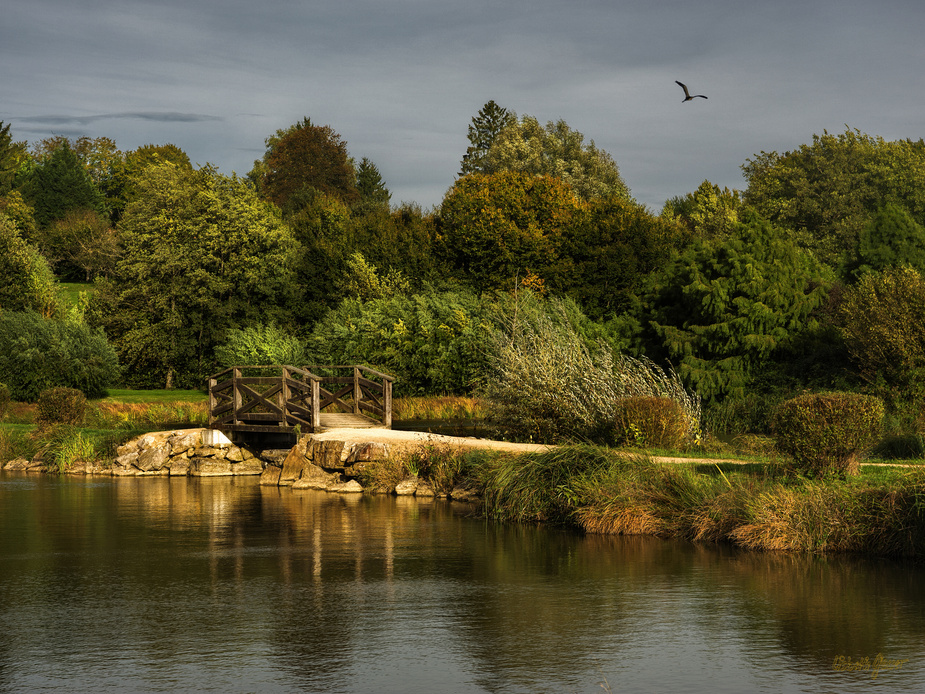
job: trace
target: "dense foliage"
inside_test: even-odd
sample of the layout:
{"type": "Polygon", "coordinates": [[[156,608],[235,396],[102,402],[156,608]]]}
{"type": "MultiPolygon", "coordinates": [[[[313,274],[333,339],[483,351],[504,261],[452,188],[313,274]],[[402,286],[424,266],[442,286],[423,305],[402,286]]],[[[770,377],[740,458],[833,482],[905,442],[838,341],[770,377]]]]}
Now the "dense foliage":
{"type": "Polygon", "coordinates": [[[5,311],[0,314],[0,381],[7,384],[14,400],[35,402],[42,390],[59,386],[79,389],[90,398],[103,396],[107,388],[117,384],[120,374],[117,356],[101,331],[91,329],[81,322],[67,320],[47,319],[34,312],[15,312],[5,311]]]}
{"type": "Polygon", "coordinates": [[[885,405],[879,398],[853,393],[804,394],[783,403],[774,412],[774,426],[777,448],[792,458],[797,470],[811,476],[833,473],[854,475],[858,473],[860,456],[877,442],[882,432],[885,405]]]}
{"type": "Polygon", "coordinates": [[[13,311],[36,311],[46,315],[52,315],[58,311],[57,282],[47,261],[33,245],[24,240],[16,226],[10,218],[0,212],[0,297],[0,310],[13,311]]]}

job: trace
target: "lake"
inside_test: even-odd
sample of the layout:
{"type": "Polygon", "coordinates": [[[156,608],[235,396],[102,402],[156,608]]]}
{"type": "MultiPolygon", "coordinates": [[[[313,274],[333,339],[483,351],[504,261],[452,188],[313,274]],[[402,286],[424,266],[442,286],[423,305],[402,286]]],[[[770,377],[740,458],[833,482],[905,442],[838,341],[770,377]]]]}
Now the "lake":
{"type": "Polygon", "coordinates": [[[381,496],[339,495],[258,486],[256,478],[91,478],[0,472],[0,692],[579,692],[925,692],[925,572],[921,566],[886,560],[754,553],[652,538],[586,536],[558,529],[487,523],[462,504],[381,496]]]}

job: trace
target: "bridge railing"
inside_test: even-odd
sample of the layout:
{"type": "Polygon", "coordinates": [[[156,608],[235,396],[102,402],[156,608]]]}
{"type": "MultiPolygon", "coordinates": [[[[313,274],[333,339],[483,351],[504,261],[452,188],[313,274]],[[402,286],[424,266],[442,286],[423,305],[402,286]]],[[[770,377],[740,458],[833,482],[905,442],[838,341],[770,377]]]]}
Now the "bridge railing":
{"type": "Polygon", "coordinates": [[[357,415],[376,416],[384,427],[391,427],[393,377],[365,366],[315,366],[297,367],[289,365],[267,366],[234,366],[209,377],[209,427],[229,431],[275,432],[316,431],[321,427],[321,411],[328,408],[357,415]]]}
{"type": "Polygon", "coordinates": [[[359,415],[372,415],[379,419],[385,427],[390,428],[392,423],[392,413],[393,377],[368,367],[360,365],[310,365],[302,367],[320,376],[321,382],[321,410],[333,405],[342,411],[359,415]]]}

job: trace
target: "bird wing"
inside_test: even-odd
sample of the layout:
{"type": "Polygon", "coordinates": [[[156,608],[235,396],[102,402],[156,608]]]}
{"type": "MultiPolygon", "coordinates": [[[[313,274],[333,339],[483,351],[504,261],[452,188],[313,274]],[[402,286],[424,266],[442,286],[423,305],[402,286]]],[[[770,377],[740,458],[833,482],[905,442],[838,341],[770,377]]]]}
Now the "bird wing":
{"type": "Polygon", "coordinates": [[[679,81],[676,80],[676,84],[677,84],[682,87],[683,90],[685,94],[685,96],[690,97],[690,95],[687,86],[679,81]]]}

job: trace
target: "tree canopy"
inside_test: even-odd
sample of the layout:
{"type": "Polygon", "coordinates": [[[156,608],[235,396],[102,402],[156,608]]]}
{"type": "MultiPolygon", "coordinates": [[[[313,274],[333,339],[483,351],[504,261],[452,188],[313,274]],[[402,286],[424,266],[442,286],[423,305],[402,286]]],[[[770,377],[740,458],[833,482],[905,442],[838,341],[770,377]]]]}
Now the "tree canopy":
{"type": "Polygon", "coordinates": [[[484,167],[484,159],[498,135],[507,127],[516,124],[517,120],[516,113],[500,106],[490,99],[472,120],[468,128],[468,137],[470,144],[461,161],[461,176],[473,173],[487,173],[484,167]]]}
{"type": "Polygon", "coordinates": [[[925,223],[925,187],[921,183],[925,178],[925,141],[898,140],[888,141],[847,129],[843,134],[813,135],[813,142],[783,154],[762,152],[742,166],[748,185],[744,195],[744,201],[777,226],[793,233],[801,245],[815,253],[820,260],[836,268],[856,246],[860,231],[877,211],[889,202],[905,208],[918,223],[925,223]]]}
{"type": "Polygon", "coordinates": [[[493,137],[487,152],[479,160],[479,170],[484,173],[511,171],[557,177],[570,186],[577,196],[585,200],[615,196],[629,198],[630,193],[619,172],[616,162],[606,151],[597,148],[593,140],[586,144],[582,133],[571,129],[565,121],[549,122],[544,128],[533,116],[525,115],[519,120],[514,120],[493,137]]]}

